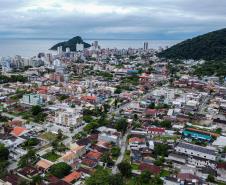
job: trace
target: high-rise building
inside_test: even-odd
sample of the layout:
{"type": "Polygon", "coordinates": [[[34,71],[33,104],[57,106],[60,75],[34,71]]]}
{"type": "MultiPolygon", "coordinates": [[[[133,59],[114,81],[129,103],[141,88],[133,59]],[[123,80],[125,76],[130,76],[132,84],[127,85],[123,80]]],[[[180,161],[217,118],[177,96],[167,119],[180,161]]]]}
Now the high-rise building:
{"type": "Polygon", "coordinates": [[[99,48],[98,47],[98,41],[94,41],[94,43],[93,44],[95,49],[99,48]]]}
{"type": "Polygon", "coordinates": [[[81,43],[77,43],[76,46],[76,51],[83,51],[84,49],[84,44],[83,43],[79,44],[81,43]]]}
{"type": "Polygon", "coordinates": [[[70,48],[68,46],[66,49],[66,53],[69,53],[70,52],[70,48]]]}
{"type": "Polygon", "coordinates": [[[24,94],[21,100],[21,102],[22,104],[33,105],[31,106],[36,105],[42,105],[44,103],[43,98],[43,97],[38,94],[24,94]]]}
{"type": "Polygon", "coordinates": [[[148,50],[148,42],[144,42],[144,48],[142,49],[147,50],[148,50]]]}
{"type": "Polygon", "coordinates": [[[51,64],[53,59],[52,56],[52,54],[51,53],[47,53],[46,56],[47,63],[51,64]]]}
{"type": "Polygon", "coordinates": [[[58,55],[62,54],[63,50],[63,47],[62,46],[58,46],[57,49],[57,53],[58,55]]]}

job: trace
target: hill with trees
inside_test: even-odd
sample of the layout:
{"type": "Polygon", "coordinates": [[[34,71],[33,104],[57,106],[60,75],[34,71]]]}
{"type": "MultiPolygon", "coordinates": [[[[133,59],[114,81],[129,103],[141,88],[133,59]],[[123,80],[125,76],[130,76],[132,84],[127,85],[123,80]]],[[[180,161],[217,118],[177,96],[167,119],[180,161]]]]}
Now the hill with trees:
{"type": "Polygon", "coordinates": [[[50,50],[57,50],[57,47],[62,46],[63,51],[66,51],[66,47],[67,49],[69,46],[71,52],[72,51],[76,51],[76,44],[84,44],[84,48],[89,48],[91,45],[83,41],[83,39],[79,36],[75,36],[77,37],[72,37],[74,38],[67,40],[69,41],[61,42],[51,47],[50,50]]]}
{"type": "Polygon", "coordinates": [[[226,59],[226,28],[223,29],[215,31],[186,40],[171,47],[159,53],[159,57],[161,57],[171,59],[193,59],[197,60],[202,59],[209,61],[212,60],[219,60],[226,59]]]}

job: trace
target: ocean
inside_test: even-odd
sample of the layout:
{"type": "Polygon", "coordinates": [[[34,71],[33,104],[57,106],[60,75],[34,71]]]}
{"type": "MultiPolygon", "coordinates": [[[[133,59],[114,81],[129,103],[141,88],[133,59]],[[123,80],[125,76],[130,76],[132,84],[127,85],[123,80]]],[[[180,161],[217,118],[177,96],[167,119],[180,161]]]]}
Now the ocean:
{"type": "MultiPolygon", "coordinates": [[[[51,52],[49,49],[51,47],[55,44],[59,42],[65,41],[67,39],[0,39],[0,57],[12,56],[19,55],[23,57],[30,57],[35,56],[40,52],[46,52],[44,53],[51,52]]],[[[96,39],[101,47],[102,48],[116,48],[121,49],[126,48],[124,49],[131,48],[142,48],[144,42],[148,42],[149,44],[149,48],[157,49],[161,47],[171,46],[181,41],[175,40],[114,40],[104,39],[100,40],[96,39]]],[[[91,44],[95,39],[91,40],[83,40],[86,42],[91,44]]]]}

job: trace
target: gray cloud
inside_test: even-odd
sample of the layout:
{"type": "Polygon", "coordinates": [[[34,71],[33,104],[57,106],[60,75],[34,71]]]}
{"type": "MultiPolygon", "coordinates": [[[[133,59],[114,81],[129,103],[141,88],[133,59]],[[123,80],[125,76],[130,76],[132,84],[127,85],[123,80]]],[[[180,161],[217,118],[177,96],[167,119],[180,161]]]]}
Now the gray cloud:
{"type": "Polygon", "coordinates": [[[222,28],[226,25],[226,0],[219,0],[216,2],[212,0],[142,0],[88,0],[51,0],[47,1],[43,0],[0,0],[0,37],[55,37],[67,38],[76,35],[80,35],[87,38],[133,38],[170,39],[182,39],[217,29],[222,28]]]}

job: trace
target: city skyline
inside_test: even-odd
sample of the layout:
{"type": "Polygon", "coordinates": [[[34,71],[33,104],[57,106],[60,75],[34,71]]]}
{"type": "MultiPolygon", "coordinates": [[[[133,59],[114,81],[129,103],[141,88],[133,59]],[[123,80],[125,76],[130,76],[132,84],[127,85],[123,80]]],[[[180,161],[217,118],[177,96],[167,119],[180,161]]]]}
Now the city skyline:
{"type": "Polygon", "coordinates": [[[114,1],[110,1],[96,0],[92,1],[86,0],[66,1],[58,0],[42,1],[32,0],[28,1],[22,0],[1,0],[0,14],[2,18],[0,21],[0,38],[68,38],[79,35],[85,38],[110,39],[184,39],[225,27],[226,18],[226,12],[224,8],[226,7],[226,1],[220,0],[216,3],[211,0],[200,0],[196,1],[176,0],[171,1],[169,0],[145,0],[141,2],[136,0],[114,1]]]}

